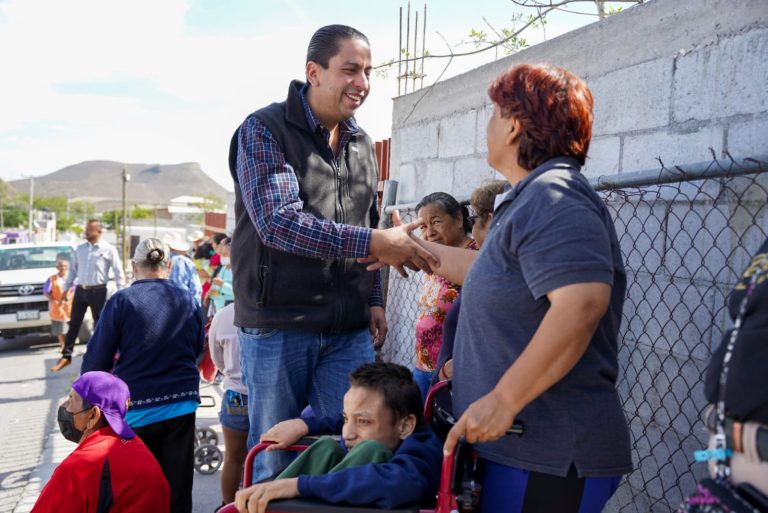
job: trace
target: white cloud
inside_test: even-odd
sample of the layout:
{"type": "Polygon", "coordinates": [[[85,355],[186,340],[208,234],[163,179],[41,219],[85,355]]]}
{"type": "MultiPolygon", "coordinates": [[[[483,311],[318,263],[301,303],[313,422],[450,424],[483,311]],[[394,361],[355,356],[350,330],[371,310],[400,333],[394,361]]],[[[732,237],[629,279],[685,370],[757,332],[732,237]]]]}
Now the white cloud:
{"type": "MultiPolygon", "coordinates": [[[[307,15],[299,0],[289,0],[287,4],[293,16],[276,26],[250,34],[192,35],[185,23],[187,0],[76,0],[10,0],[0,4],[0,46],[3,50],[3,78],[0,82],[0,178],[17,179],[22,174],[45,174],[82,160],[107,159],[134,162],[174,163],[197,160],[205,171],[226,186],[230,184],[226,161],[230,135],[239,122],[250,112],[270,102],[284,99],[290,79],[303,77],[304,57],[309,36],[318,27],[345,10],[328,8],[327,20],[307,15]],[[121,95],[95,94],[67,94],[62,91],[93,82],[105,87],[120,82],[137,85],[135,93],[122,91],[121,95]]],[[[375,140],[388,136],[391,126],[391,99],[398,92],[394,71],[386,79],[374,78],[372,93],[357,118],[375,140]]],[[[366,32],[372,44],[374,64],[393,56],[397,47],[396,2],[385,8],[393,12],[392,23],[367,18],[366,32]]],[[[463,29],[443,29],[453,43],[460,39],[469,22],[457,20],[463,29]]],[[[433,54],[442,52],[442,43],[430,27],[429,46],[433,54]]],[[[448,77],[472,66],[470,61],[454,62],[448,77]]],[[[440,72],[444,62],[430,64],[430,81],[440,72]]],[[[355,25],[367,14],[359,12],[356,20],[339,20],[355,25]]]]}

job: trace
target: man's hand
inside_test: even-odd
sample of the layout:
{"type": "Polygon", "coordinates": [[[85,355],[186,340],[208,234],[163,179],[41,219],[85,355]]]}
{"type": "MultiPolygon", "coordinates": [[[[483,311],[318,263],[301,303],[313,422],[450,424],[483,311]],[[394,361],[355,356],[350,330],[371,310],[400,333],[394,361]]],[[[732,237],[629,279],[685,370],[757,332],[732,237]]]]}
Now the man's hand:
{"type": "Polygon", "coordinates": [[[385,310],[382,306],[370,306],[370,330],[374,345],[374,349],[378,350],[383,346],[388,329],[386,321],[385,310]]]}
{"type": "Polygon", "coordinates": [[[291,478],[287,479],[280,479],[269,482],[257,484],[241,490],[236,493],[235,500],[235,505],[239,513],[265,513],[269,501],[277,499],[289,499],[299,496],[298,483],[298,478],[291,478]]]}
{"type": "Polygon", "coordinates": [[[357,259],[362,263],[369,263],[368,270],[374,270],[389,265],[395,268],[404,277],[408,277],[403,267],[407,267],[413,270],[422,270],[431,274],[431,268],[439,266],[439,261],[435,256],[420,245],[412,238],[411,233],[424,223],[419,218],[408,224],[401,224],[399,214],[396,210],[392,217],[395,227],[384,230],[373,230],[369,250],[370,254],[368,258],[357,259]]]}
{"type": "Polygon", "coordinates": [[[512,426],[516,415],[502,400],[501,396],[495,389],[471,404],[449,432],[445,442],[443,451],[445,456],[451,454],[462,435],[468,443],[484,442],[496,440],[506,434],[507,430],[512,426]]]}
{"type": "Polygon", "coordinates": [[[274,445],[269,446],[266,450],[271,451],[284,449],[292,445],[303,437],[309,434],[309,429],[304,420],[298,418],[284,421],[277,424],[272,427],[265,433],[261,435],[260,442],[274,442],[274,445]]]}

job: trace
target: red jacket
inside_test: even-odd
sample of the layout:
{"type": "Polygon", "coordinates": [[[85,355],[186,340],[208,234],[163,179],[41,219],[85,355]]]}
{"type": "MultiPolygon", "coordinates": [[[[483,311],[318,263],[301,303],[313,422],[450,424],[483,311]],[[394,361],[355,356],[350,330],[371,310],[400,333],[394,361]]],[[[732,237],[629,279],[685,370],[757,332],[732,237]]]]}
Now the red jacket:
{"type": "Polygon", "coordinates": [[[120,439],[108,425],[89,435],[55,470],[50,480],[43,489],[33,509],[32,513],[143,513],[168,513],[170,505],[170,492],[168,483],[154,457],[139,438],[120,439]]]}

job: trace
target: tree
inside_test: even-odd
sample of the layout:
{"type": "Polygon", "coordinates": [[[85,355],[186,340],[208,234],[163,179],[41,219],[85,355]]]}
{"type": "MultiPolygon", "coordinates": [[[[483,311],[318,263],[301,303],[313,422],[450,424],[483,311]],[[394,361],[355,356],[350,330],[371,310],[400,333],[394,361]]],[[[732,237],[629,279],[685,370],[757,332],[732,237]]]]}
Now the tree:
{"type": "MultiPolygon", "coordinates": [[[[527,16],[519,12],[512,15],[510,27],[494,28],[484,17],[483,20],[493,34],[481,29],[471,28],[469,34],[469,40],[451,44],[443,38],[448,51],[443,54],[430,53],[424,50],[420,56],[417,49],[412,53],[405,49],[400,48],[400,54],[397,59],[390,59],[375,67],[374,70],[378,76],[386,77],[388,70],[395,66],[400,69],[404,66],[405,72],[398,76],[398,80],[406,79],[406,93],[408,80],[413,80],[415,90],[416,78],[424,80],[424,60],[448,59],[447,63],[433,84],[439,82],[447,70],[454,58],[474,55],[493,50],[495,59],[499,57],[499,49],[508,55],[527,47],[529,42],[521,35],[526,31],[539,28],[543,30],[546,24],[546,16],[551,12],[557,10],[578,14],[594,16],[602,20],[608,16],[622,11],[622,7],[605,7],[609,3],[623,3],[632,5],[641,3],[645,0],[576,0],[510,0],[513,5],[531,10],[527,16]],[[566,9],[569,5],[580,3],[595,4],[596,12],[580,12],[566,9]],[[454,49],[466,45],[473,45],[473,50],[458,52],[454,49]],[[420,63],[422,72],[416,73],[416,63],[420,63]]],[[[418,105],[420,99],[414,106],[418,105]]]]}
{"type": "Polygon", "coordinates": [[[5,230],[5,206],[9,196],[9,187],[4,180],[0,179],[0,230],[5,230]]]}
{"type": "Polygon", "coordinates": [[[116,209],[102,212],[101,221],[107,229],[112,229],[116,230],[120,228],[122,222],[123,216],[122,210],[116,209]]]}
{"type": "Polygon", "coordinates": [[[203,200],[200,206],[206,212],[221,210],[224,208],[225,204],[224,200],[218,196],[214,194],[209,193],[202,196],[203,200]]]}
{"type": "Polygon", "coordinates": [[[154,209],[143,208],[137,204],[135,204],[132,209],[130,216],[133,219],[148,219],[154,216],[154,209]]]}

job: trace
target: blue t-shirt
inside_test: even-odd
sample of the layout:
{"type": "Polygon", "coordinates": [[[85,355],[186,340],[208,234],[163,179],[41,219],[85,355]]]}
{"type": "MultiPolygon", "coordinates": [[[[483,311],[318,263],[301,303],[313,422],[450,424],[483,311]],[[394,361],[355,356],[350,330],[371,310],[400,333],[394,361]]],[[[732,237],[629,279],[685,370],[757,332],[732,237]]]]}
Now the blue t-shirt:
{"type": "Polygon", "coordinates": [[[616,476],[631,471],[632,466],[627,425],[615,387],[618,372],[617,339],[626,287],[626,279],[619,246],[611,218],[605,206],[580,172],[578,163],[570,158],[555,158],[536,168],[523,180],[498,198],[492,226],[477,258],[464,282],[454,352],[454,407],[458,418],[470,404],[492,390],[499,380],[525,349],[549,308],[547,293],[570,284],[600,282],[612,285],[610,305],[584,355],[567,375],[522,410],[517,418],[526,424],[523,437],[505,436],[495,442],[479,444],[475,447],[483,458],[502,464],[565,477],[572,463],[582,477],[616,476]]]}

